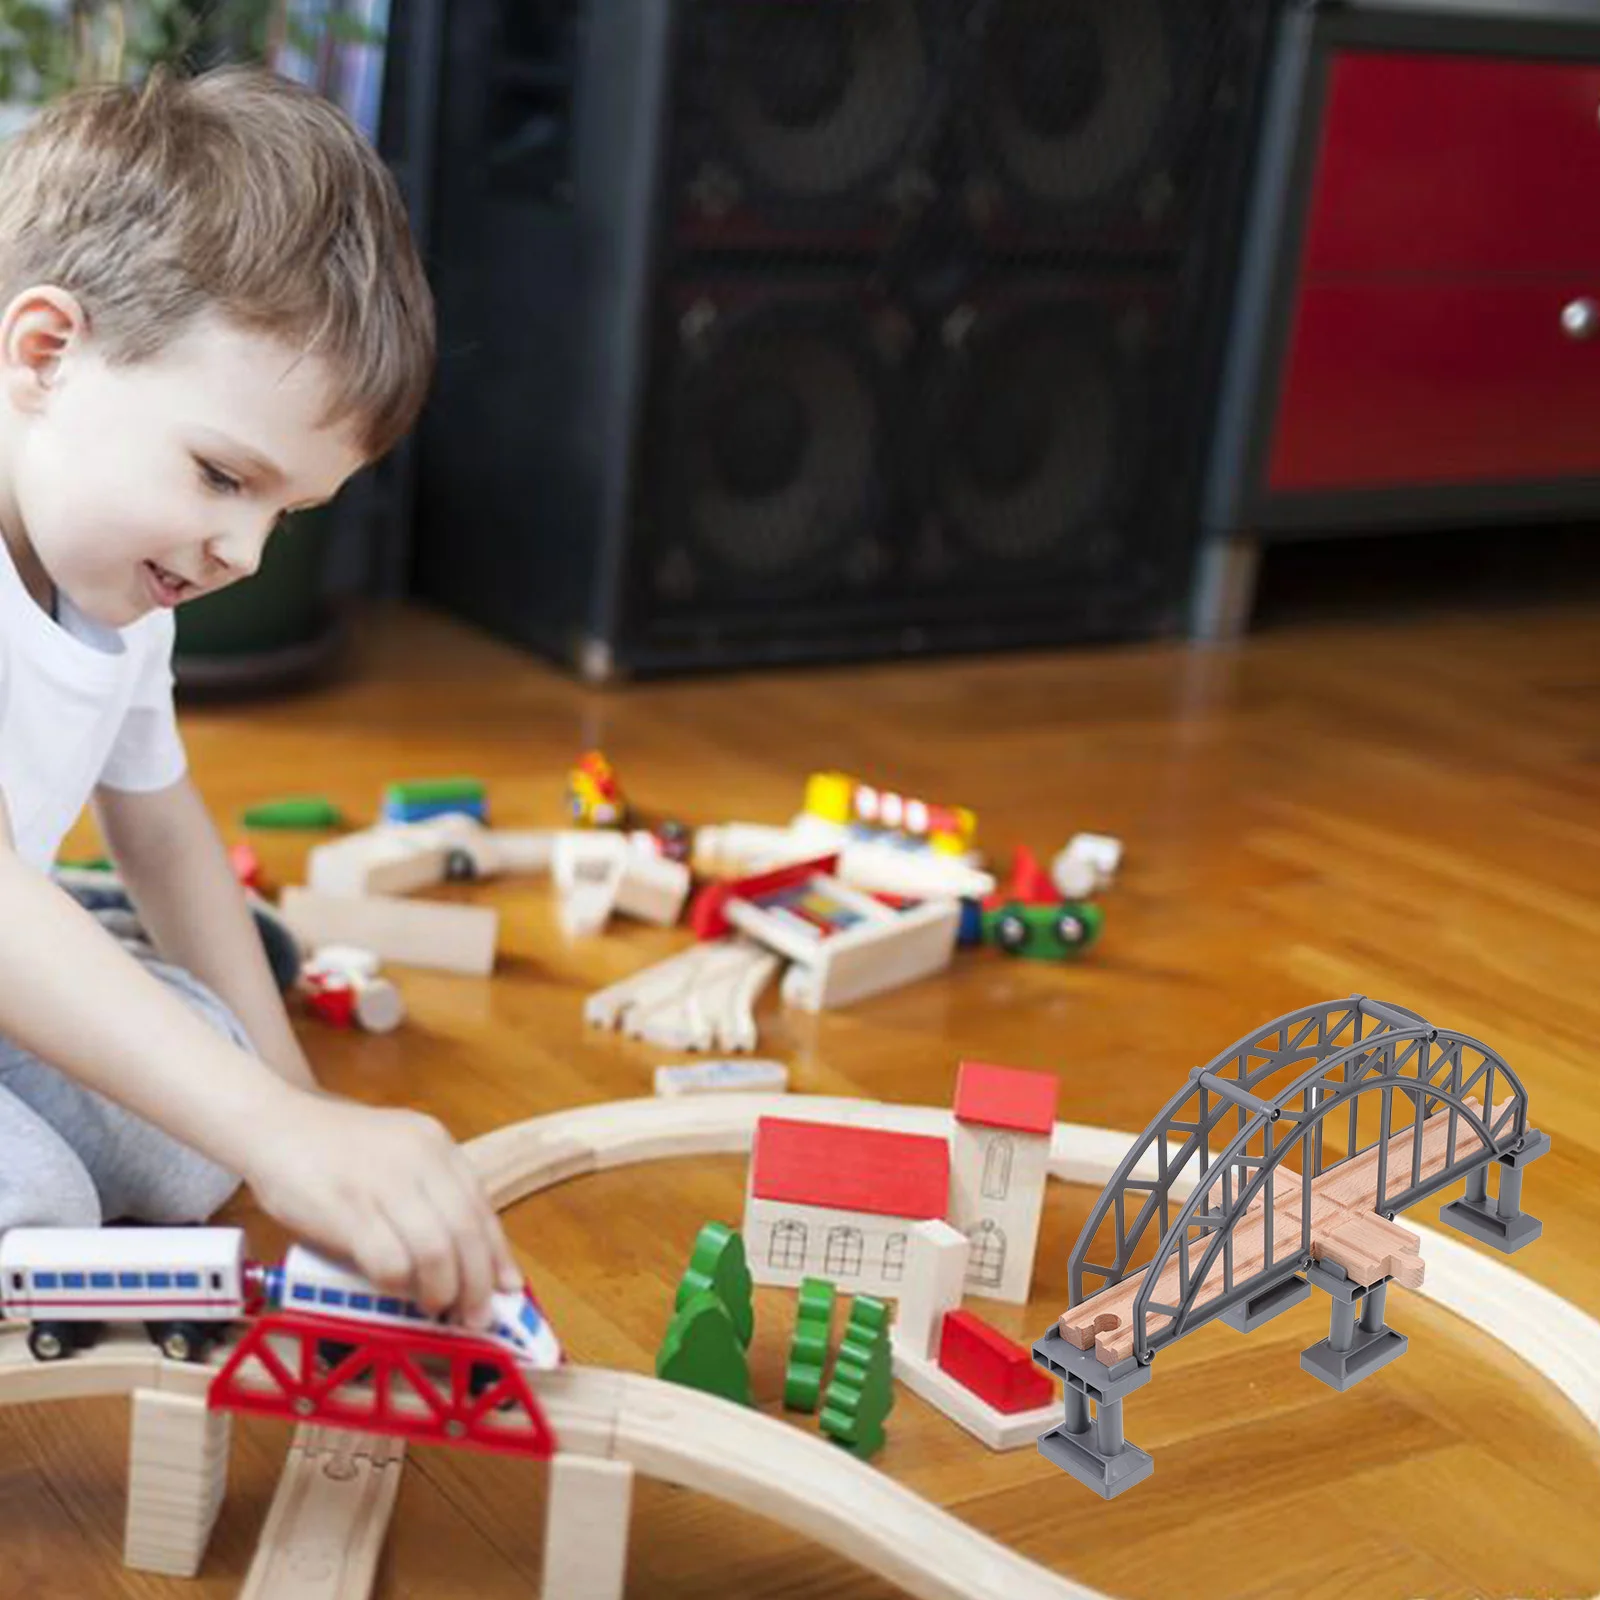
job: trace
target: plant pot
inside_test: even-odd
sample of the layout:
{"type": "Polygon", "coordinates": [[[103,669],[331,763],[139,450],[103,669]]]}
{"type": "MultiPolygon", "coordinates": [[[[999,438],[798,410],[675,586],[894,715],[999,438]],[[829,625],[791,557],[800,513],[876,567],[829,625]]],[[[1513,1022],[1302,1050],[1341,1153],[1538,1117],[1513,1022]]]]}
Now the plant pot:
{"type": "Polygon", "coordinates": [[[185,692],[246,693],[279,690],[301,684],[321,674],[337,656],[348,632],[346,616],[325,599],[325,572],[334,523],[332,506],[298,515],[268,540],[258,573],[219,592],[178,608],[173,670],[178,688],[185,692]]]}

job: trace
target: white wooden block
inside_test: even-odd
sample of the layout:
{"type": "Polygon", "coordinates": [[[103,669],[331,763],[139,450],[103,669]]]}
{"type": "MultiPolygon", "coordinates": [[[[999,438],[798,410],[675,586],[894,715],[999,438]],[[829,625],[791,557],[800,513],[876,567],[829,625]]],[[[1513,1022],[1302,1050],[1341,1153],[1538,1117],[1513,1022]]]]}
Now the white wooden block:
{"type": "Polygon", "coordinates": [[[733,1092],[786,1092],[790,1076],[787,1067],[777,1061],[737,1058],[659,1066],[654,1070],[654,1093],[664,1097],[733,1092]]]}
{"type": "Polygon", "coordinates": [[[671,926],[677,923],[690,892],[692,877],[688,865],[657,855],[646,855],[636,850],[629,852],[614,901],[617,912],[661,926],[671,926]]]}
{"type": "Polygon", "coordinates": [[[316,947],[302,969],[306,976],[341,976],[351,979],[372,979],[379,975],[381,964],[380,959],[375,952],[353,945],[332,944],[316,947]]]}
{"type": "Polygon", "coordinates": [[[373,978],[359,978],[354,981],[356,1019],[364,1030],[374,1033],[385,1033],[395,1030],[404,1022],[407,1012],[403,997],[397,987],[389,980],[380,976],[373,978]]]}
{"type": "Polygon", "coordinates": [[[704,826],[695,831],[692,852],[694,867],[706,876],[726,878],[747,876],[799,862],[822,853],[792,828],[734,822],[725,824],[704,826]]]}
{"type": "Polygon", "coordinates": [[[226,1488],[231,1434],[229,1414],[210,1411],[202,1397],[141,1389],[133,1392],[124,1561],[129,1568],[191,1578],[199,1571],[226,1488]]]}
{"type": "Polygon", "coordinates": [[[951,1223],[971,1240],[966,1293],[1018,1304],[1028,1302],[1049,1165],[1049,1137],[956,1120],[951,1149],[951,1223]]]}
{"type": "Polygon", "coordinates": [[[615,908],[630,854],[625,836],[615,832],[599,830],[593,832],[569,831],[557,836],[552,859],[552,875],[558,895],[558,917],[564,934],[569,938],[588,937],[602,933],[615,908]]]}
{"type": "Polygon", "coordinates": [[[320,894],[304,887],[285,888],[279,910],[296,937],[311,948],[326,943],[353,943],[372,950],[384,961],[486,976],[493,967],[499,920],[493,908],[383,896],[349,897],[320,894]]]}
{"type": "MultiPolygon", "coordinates": [[[[896,912],[874,902],[886,918],[817,942],[808,961],[796,960],[784,977],[780,990],[786,1002],[812,1012],[845,1005],[912,982],[947,968],[955,950],[960,914],[957,901],[934,901],[896,912]]],[[[729,920],[752,934],[740,917],[745,907],[737,901],[729,906],[729,920]]],[[[832,879],[823,879],[833,891],[844,887],[832,879]]]]}
{"type": "Polygon", "coordinates": [[[560,1453],[551,1458],[541,1600],[622,1600],[625,1585],[634,1469],[627,1461],[560,1453]]]}
{"type": "Polygon", "coordinates": [[[894,1376],[919,1396],[977,1438],[992,1451],[1007,1451],[1035,1444],[1039,1436],[1060,1425],[1065,1414],[1062,1402],[1019,1413],[1000,1412],[941,1369],[935,1359],[916,1356],[894,1329],[890,1329],[894,1376]]]}
{"type": "Polygon", "coordinates": [[[1067,899],[1086,899],[1110,885],[1120,864],[1122,853],[1121,841],[1111,836],[1079,832],[1052,860],[1050,875],[1057,890],[1067,899]]]}
{"type": "Polygon", "coordinates": [[[969,1244],[967,1237],[944,1220],[919,1222],[909,1230],[904,1276],[894,1327],[895,1338],[920,1360],[931,1360],[936,1354],[944,1314],[960,1307],[965,1282],[969,1244]]]}
{"type": "Polygon", "coordinates": [[[374,829],[318,845],[309,852],[307,864],[307,886],[322,894],[339,895],[407,894],[444,881],[449,847],[398,830],[374,829]]]}
{"type": "Polygon", "coordinates": [[[835,874],[842,881],[869,892],[888,894],[909,899],[982,899],[994,893],[997,885],[993,875],[978,869],[957,858],[929,850],[911,851],[882,842],[861,842],[844,845],[835,874]]]}
{"type": "Polygon", "coordinates": [[[491,836],[501,869],[507,872],[534,873],[550,870],[556,836],[555,830],[495,830],[491,836]]]}

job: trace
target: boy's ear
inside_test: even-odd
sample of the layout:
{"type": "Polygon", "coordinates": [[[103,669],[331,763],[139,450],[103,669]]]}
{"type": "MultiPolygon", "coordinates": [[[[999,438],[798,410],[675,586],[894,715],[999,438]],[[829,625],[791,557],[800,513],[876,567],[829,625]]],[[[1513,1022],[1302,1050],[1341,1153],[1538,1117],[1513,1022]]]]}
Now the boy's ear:
{"type": "Polygon", "coordinates": [[[0,366],[6,394],[21,410],[38,410],[60,369],[62,358],[76,341],[87,336],[88,322],[80,301],[69,292],[49,285],[32,287],[17,294],[0,316],[0,366]]]}

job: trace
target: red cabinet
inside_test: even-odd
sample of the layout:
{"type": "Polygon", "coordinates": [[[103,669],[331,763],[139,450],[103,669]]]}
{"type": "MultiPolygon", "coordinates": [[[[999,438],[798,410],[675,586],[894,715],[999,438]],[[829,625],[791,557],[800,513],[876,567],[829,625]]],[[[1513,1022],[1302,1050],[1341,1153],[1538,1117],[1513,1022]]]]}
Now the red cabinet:
{"type": "Polygon", "coordinates": [[[1311,0],[1279,14],[1206,496],[1207,539],[1194,593],[1195,628],[1214,637],[1238,632],[1249,614],[1256,565],[1264,542],[1372,529],[1589,519],[1600,515],[1600,6],[1584,0],[1311,0]]]}
{"type": "Polygon", "coordinates": [[[1287,492],[1432,483],[1497,482],[1516,477],[1600,474],[1600,338],[1574,335],[1600,335],[1599,271],[1584,275],[1420,281],[1390,278],[1307,282],[1299,299],[1268,482],[1270,491],[1287,492]]]}
{"type": "Polygon", "coordinates": [[[1402,52],[1349,52],[1332,60],[1303,268],[1309,277],[1333,274],[1557,271],[1580,268],[1600,272],[1600,65],[1402,52]]]}
{"type": "Polygon", "coordinates": [[[1424,487],[1600,475],[1600,64],[1404,52],[1346,51],[1332,56],[1263,490],[1269,494],[1424,487]]]}

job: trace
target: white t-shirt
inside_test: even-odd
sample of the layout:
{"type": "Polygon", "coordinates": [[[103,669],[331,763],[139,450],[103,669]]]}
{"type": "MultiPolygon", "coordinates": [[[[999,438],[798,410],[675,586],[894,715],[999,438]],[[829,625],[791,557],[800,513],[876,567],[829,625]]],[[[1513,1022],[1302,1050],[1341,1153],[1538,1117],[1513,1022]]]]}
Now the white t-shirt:
{"type": "Polygon", "coordinates": [[[45,871],[98,785],[131,792],[165,789],[184,775],[187,764],[173,709],[171,658],[175,629],[172,611],[156,609],[122,630],[103,627],[80,613],[64,593],[58,593],[56,621],[28,593],[4,540],[0,538],[0,779],[18,855],[45,871]]]}

